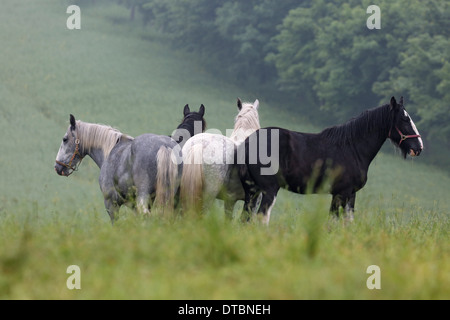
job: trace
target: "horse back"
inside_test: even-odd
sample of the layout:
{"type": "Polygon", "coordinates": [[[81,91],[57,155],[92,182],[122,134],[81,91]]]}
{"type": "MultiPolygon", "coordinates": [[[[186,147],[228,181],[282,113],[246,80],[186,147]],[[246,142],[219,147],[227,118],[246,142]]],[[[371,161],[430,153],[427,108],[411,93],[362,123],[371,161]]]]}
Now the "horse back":
{"type": "Polygon", "coordinates": [[[286,148],[282,153],[280,149],[280,156],[285,158],[285,162],[280,168],[287,182],[287,186],[289,190],[299,193],[327,193],[338,194],[345,190],[349,190],[356,191],[363,187],[367,179],[367,169],[359,161],[354,149],[349,145],[338,145],[329,141],[320,134],[314,134],[289,131],[285,133],[285,138],[289,143],[284,143],[280,141],[280,148],[286,148]]]}
{"type": "Polygon", "coordinates": [[[145,190],[153,194],[155,188],[157,169],[157,154],[162,145],[171,149],[177,145],[175,141],[167,136],[151,134],[144,134],[137,137],[132,140],[120,141],[112,150],[101,169],[99,180],[100,186],[104,194],[107,194],[115,199],[125,199],[135,192],[135,188],[145,190]]]}
{"type": "MultiPolygon", "coordinates": [[[[359,189],[366,183],[366,171],[360,168],[351,150],[328,142],[319,134],[297,132],[275,127],[264,128],[266,132],[264,137],[259,131],[255,133],[258,143],[257,163],[251,164],[251,156],[246,155],[246,163],[248,168],[247,179],[249,174],[256,184],[265,188],[277,185],[273,188],[284,188],[290,191],[303,194],[308,193],[338,193],[343,189],[350,188],[359,189]],[[278,153],[278,171],[272,175],[261,175],[261,169],[268,166],[261,158],[261,145],[267,136],[267,153],[272,155],[278,153]]],[[[246,140],[246,153],[251,152],[250,141],[246,140]]]]}
{"type": "MultiPolygon", "coordinates": [[[[144,134],[139,136],[134,139],[130,149],[131,155],[130,154],[132,176],[137,187],[139,184],[148,185],[153,193],[157,174],[157,155],[161,147],[165,147],[170,150],[171,150],[179,145],[170,137],[163,135],[158,135],[148,133],[150,134],[144,134]]],[[[182,172],[180,167],[179,172],[182,172]]],[[[177,165],[181,167],[181,164],[177,165]]]]}

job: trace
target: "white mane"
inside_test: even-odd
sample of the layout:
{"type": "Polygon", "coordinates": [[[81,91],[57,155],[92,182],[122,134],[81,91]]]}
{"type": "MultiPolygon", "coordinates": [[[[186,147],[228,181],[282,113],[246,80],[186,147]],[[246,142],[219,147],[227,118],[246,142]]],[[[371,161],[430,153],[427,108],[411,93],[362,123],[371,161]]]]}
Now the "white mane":
{"type": "Polygon", "coordinates": [[[256,130],[260,129],[259,117],[257,109],[259,105],[259,101],[255,100],[254,104],[246,102],[242,104],[242,107],[238,115],[236,116],[234,129],[230,137],[230,139],[237,144],[241,143],[250,135],[256,130]]]}
{"type": "Polygon", "coordinates": [[[77,120],[76,124],[77,132],[77,137],[80,141],[80,145],[83,153],[87,151],[88,153],[93,148],[102,148],[105,160],[109,155],[114,146],[122,139],[132,140],[133,137],[126,135],[122,133],[118,130],[107,125],[88,123],[77,120]]]}

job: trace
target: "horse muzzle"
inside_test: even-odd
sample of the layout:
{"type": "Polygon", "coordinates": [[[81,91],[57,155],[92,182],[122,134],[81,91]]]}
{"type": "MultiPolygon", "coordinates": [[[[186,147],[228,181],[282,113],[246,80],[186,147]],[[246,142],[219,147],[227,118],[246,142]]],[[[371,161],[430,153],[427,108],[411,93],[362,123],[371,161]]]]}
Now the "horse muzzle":
{"type": "Polygon", "coordinates": [[[55,164],[54,168],[56,173],[60,176],[64,176],[68,177],[70,174],[71,173],[65,171],[69,171],[65,167],[59,164],[55,164]]]}
{"type": "Polygon", "coordinates": [[[416,151],[414,149],[410,149],[409,155],[412,157],[414,157],[419,156],[422,150],[420,149],[416,151]]]}

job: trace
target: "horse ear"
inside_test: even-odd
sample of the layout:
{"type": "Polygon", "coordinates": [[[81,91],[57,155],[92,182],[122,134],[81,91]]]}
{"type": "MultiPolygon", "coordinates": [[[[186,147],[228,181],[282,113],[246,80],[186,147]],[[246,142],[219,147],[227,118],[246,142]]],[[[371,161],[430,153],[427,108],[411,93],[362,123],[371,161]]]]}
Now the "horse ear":
{"type": "Polygon", "coordinates": [[[237,98],[237,107],[240,112],[242,108],[242,102],[240,98],[237,98]]]}
{"type": "Polygon", "coordinates": [[[71,113],[70,115],[70,120],[71,130],[75,130],[76,128],[76,122],[75,118],[71,113]]]}
{"type": "Polygon", "coordinates": [[[253,105],[256,110],[258,109],[259,105],[259,101],[260,100],[256,99],[253,105]]]}
{"type": "Polygon", "coordinates": [[[403,96],[401,96],[399,103],[399,105],[404,106],[403,96]]]}
{"type": "Polygon", "coordinates": [[[183,111],[184,116],[186,116],[189,112],[190,114],[190,109],[188,105],[189,104],[186,104],[183,111]]]}
{"type": "Polygon", "coordinates": [[[397,108],[397,103],[395,97],[393,96],[390,101],[390,109],[392,110],[397,108]]]}
{"type": "Polygon", "coordinates": [[[203,104],[202,103],[199,110],[199,114],[203,117],[205,112],[205,108],[203,104]]]}

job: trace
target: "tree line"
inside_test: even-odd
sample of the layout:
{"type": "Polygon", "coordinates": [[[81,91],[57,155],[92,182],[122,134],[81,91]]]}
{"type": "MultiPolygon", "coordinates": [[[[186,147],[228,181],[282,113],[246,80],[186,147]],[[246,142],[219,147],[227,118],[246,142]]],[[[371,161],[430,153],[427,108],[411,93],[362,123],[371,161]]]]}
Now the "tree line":
{"type": "Polygon", "coordinates": [[[302,102],[299,106],[313,112],[327,111],[328,123],[338,123],[358,114],[365,109],[386,103],[392,95],[398,96],[403,95],[408,112],[413,115],[420,130],[430,139],[437,139],[450,146],[450,0],[378,0],[377,4],[381,11],[381,29],[369,30],[365,24],[370,15],[365,10],[372,4],[370,0],[282,0],[117,0],[130,10],[130,19],[142,19],[143,23],[163,34],[175,47],[196,53],[211,65],[217,64],[240,81],[275,88],[302,102]]]}

